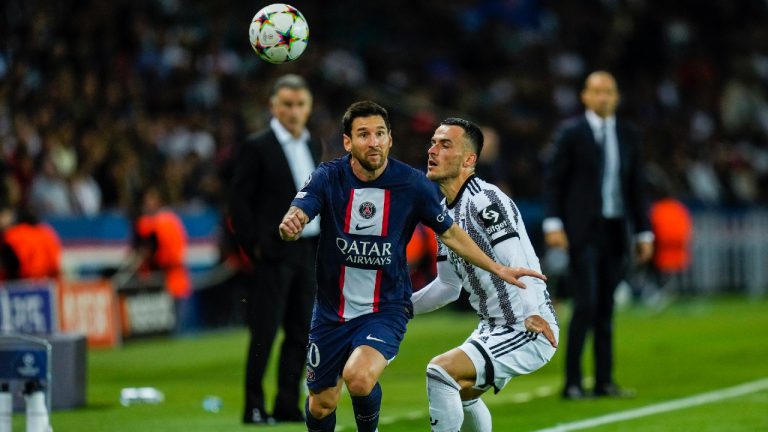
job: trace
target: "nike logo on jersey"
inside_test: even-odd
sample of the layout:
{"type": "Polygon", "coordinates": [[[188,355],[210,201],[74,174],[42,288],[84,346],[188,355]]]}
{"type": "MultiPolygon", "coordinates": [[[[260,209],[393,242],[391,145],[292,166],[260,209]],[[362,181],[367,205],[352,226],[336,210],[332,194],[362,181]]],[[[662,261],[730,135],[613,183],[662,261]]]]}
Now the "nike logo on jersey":
{"type": "Polygon", "coordinates": [[[376,342],[387,343],[383,340],[375,337],[370,334],[366,337],[367,340],[378,341],[376,342]]]}
{"type": "Polygon", "coordinates": [[[361,226],[358,224],[356,224],[355,227],[356,230],[364,230],[375,226],[375,224],[361,226]]]}

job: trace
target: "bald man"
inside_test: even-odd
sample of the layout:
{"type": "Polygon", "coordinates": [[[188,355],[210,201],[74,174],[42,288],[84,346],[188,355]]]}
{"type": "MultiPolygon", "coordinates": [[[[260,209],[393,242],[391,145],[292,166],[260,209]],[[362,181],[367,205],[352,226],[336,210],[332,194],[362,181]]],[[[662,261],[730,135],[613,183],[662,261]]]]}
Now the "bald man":
{"type": "Polygon", "coordinates": [[[626,274],[633,243],[636,249],[635,258],[640,262],[649,261],[653,252],[653,241],[648,214],[648,204],[643,185],[640,136],[636,130],[615,115],[620,97],[615,78],[607,71],[595,71],[587,77],[580,97],[586,109],[584,115],[565,122],[558,130],[546,162],[544,187],[545,215],[543,226],[547,247],[567,250],[569,254],[571,280],[568,286],[572,293],[573,312],[568,332],[566,352],[566,378],[562,397],[573,400],[589,397],[628,397],[631,393],[618,387],[613,381],[612,328],[614,290],[626,274]],[[595,385],[591,394],[584,391],[581,361],[586,336],[590,331],[594,335],[595,385]]]}

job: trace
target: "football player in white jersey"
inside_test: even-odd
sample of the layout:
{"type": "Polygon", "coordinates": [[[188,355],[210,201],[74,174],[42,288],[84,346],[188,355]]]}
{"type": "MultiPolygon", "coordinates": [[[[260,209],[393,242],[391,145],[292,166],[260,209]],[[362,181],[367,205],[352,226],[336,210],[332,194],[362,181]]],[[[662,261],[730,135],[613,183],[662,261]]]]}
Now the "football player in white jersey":
{"type": "MultiPolygon", "coordinates": [[[[491,431],[491,413],[479,396],[492,387],[497,393],[513,377],[530,373],[542,367],[553,357],[557,346],[559,330],[554,311],[544,281],[525,277],[525,290],[509,284],[494,275],[468,263],[438,242],[438,277],[412,296],[415,314],[432,311],[457,299],[463,286],[469,293],[470,303],[480,317],[479,325],[462,345],[432,359],[427,368],[427,384],[430,418],[432,431],[491,431]]],[[[476,177],[474,171],[483,143],[482,131],[474,123],[458,118],[448,118],[436,129],[429,149],[428,178],[437,182],[445,198],[443,204],[453,218],[488,255],[498,262],[508,266],[521,266],[540,271],[540,266],[516,206],[511,199],[496,187],[476,177]]]]}

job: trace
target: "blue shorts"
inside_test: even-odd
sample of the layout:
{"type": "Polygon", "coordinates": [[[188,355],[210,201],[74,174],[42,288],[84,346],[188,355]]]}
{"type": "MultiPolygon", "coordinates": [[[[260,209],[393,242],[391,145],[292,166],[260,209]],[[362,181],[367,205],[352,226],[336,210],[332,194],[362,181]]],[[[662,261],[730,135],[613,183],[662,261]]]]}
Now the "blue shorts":
{"type": "Polygon", "coordinates": [[[401,312],[395,311],[383,311],[364,315],[345,322],[329,322],[315,323],[309,334],[307,361],[307,385],[310,390],[317,391],[327,388],[336,386],[348,358],[357,347],[363,345],[371,346],[382,354],[389,362],[393,360],[397,354],[405,333],[409,316],[405,310],[401,312]]]}

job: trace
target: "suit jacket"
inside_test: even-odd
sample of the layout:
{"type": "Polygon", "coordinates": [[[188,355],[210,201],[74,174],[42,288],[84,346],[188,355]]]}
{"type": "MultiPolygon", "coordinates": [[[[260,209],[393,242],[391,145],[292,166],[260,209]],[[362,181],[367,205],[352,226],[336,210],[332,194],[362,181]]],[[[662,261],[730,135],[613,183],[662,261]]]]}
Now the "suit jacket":
{"type": "MultiPolygon", "coordinates": [[[[278,227],[297,191],[287,160],[282,147],[272,129],[268,129],[262,132],[251,136],[241,147],[236,159],[230,194],[230,215],[235,236],[241,246],[251,259],[255,259],[254,251],[258,250],[264,260],[279,260],[288,255],[295,244],[280,239],[278,227]]],[[[310,139],[310,150],[316,164],[320,161],[320,144],[310,139]]]]}
{"type": "MultiPolygon", "coordinates": [[[[556,134],[552,148],[545,165],[544,185],[545,217],[557,217],[562,220],[571,245],[577,248],[589,239],[590,234],[602,216],[602,183],[604,160],[604,152],[601,145],[595,140],[593,131],[584,115],[578,118],[565,122],[556,134]]],[[[628,124],[617,119],[616,134],[618,143],[620,188],[623,200],[625,221],[636,233],[650,230],[647,199],[644,189],[644,179],[640,154],[640,137],[638,132],[628,124]]]]}

